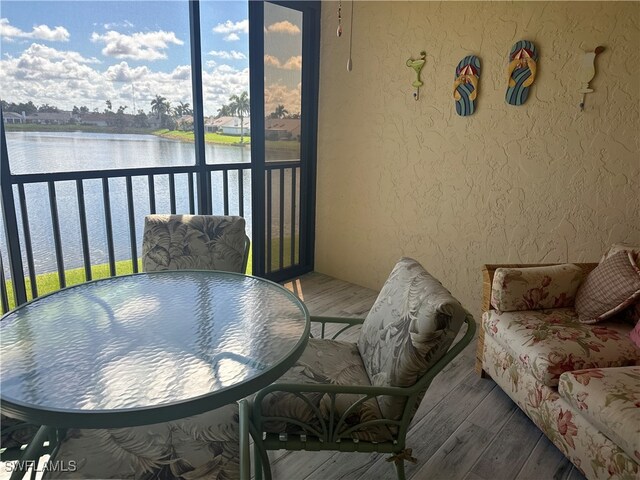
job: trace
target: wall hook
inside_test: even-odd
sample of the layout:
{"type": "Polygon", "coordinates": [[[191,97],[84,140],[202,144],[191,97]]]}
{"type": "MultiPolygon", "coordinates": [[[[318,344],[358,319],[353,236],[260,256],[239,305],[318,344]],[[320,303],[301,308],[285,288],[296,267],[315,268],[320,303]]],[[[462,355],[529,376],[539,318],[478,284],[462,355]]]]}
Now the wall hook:
{"type": "Polygon", "coordinates": [[[586,95],[595,91],[590,87],[589,84],[596,74],[595,65],[595,60],[596,56],[604,51],[606,47],[599,46],[592,52],[585,52],[581,68],[579,71],[579,79],[581,83],[581,88],[578,93],[582,93],[582,101],[580,104],[581,111],[584,111],[586,95]]]}
{"type": "Polygon", "coordinates": [[[411,58],[406,61],[406,65],[411,68],[416,72],[416,80],[411,84],[416,90],[413,94],[413,96],[416,101],[419,100],[419,89],[425,84],[420,80],[421,71],[424,66],[426,62],[426,51],[421,51],[420,54],[421,58],[417,60],[411,58]]]}

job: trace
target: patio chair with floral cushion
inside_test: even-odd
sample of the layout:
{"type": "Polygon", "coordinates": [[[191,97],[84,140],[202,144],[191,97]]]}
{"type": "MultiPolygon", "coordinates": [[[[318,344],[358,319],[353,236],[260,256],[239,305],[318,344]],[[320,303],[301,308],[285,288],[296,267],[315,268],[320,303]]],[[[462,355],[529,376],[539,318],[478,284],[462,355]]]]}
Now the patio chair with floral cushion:
{"type": "Polygon", "coordinates": [[[23,446],[27,444],[35,435],[39,427],[13,418],[8,417],[4,414],[0,414],[0,461],[10,461],[19,459],[23,451],[23,446]]]}
{"type": "Polygon", "coordinates": [[[164,215],[154,214],[145,217],[142,251],[143,271],[148,272],[166,270],[182,270],[186,269],[205,270],[217,270],[241,273],[246,272],[250,242],[245,232],[245,218],[234,216],[187,215],[164,215]]]}
{"type": "MultiPolygon", "coordinates": [[[[67,464],[73,460],[78,468],[73,472],[50,472],[44,478],[116,478],[120,479],[173,478],[219,480],[239,479],[240,435],[238,405],[233,403],[203,414],[165,423],[118,429],[69,429],[54,458],[67,464]]],[[[146,272],[190,269],[227,271],[242,273],[246,270],[249,246],[249,240],[245,232],[245,220],[241,217],[192,215],[150,215],[145,218],[143,242],[143,267],[146,272]]]]}
{"type": "Polygon", "coordinates": [[[404,460],[415,461],[405,443],[409,425],[431,381],[472,340],[475,330],[475,320],[447,290],[417,262],[409,258],[401,258],[391,273],[366,319],[315,317],[310,319],[321,324],[320,338],[312,338],[296,365],[274,384],[258,392],[252,402],[252,432],[255,443],[256,480],[263,473],[271,479],[267,450],[333,450],[345,452],[377,452],[393,454],[388,460],[394,462],[399,479],[405,479],[404,460]],[[346,330],[361,325],[358,341],[353,343],[335,339],[346,330]],[[338,324],[338,332],[330,338],[325,338],[325,325],[338,324]],[[451,347],[464,322],[468,325],[464,336],[451,347]]]}
{"type": "Polygon", "coordinates": [[[68,470],[48,471],[43,479],[126,479],[130,480],[149,479],[229,480],[240,479],[240,450],[238,406],[234,403],[209,412],[171,422],[118,429],[69,429],[51,460],[59,465],[66,465],[68,470]]]}

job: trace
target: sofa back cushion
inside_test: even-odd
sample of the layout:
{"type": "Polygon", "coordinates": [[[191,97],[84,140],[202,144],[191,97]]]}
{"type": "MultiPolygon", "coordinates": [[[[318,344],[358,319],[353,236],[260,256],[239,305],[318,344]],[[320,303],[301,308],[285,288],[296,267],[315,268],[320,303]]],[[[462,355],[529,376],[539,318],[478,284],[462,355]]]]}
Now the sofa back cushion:
{"type": "MultiPolygon", "coordinates": [[[[395,266],[364,322],[357,345],[372,385],[405,387],[414,385],[449,348],[466,317],[467,313],[461,305],[441,283],[427,272],[417,261],[403,257],[395,266]]],[[[379,403],[383,415],[388,418],[397,418],[403,413],[404,399],[381,397],[379,403]]]]}
{"type": "Polygon", "coordinates": [[[640,271],[634,261],[630,252],[622,250],[603,260],[594,270],[590,272],[578,291],[576,298],[575,308],[581,322],[586,323],[595,323],[609,318],[635,303],[640,297],[640,271]]]}
{"type": "Polygon", "coordinates": [[[571,307],[574,303],[576,293],[584,277],[583,269],[573,264],[563,264],[550,266],[519,268],[496,268],[492,285],[491,304],[496,310],[504,312],[571,307]]]}

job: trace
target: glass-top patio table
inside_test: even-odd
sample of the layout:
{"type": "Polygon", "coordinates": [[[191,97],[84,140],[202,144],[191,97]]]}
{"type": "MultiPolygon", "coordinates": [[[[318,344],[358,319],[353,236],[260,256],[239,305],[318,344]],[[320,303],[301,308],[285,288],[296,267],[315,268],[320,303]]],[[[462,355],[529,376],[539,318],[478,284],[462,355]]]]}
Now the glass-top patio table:
{"type": "MultiPolygon", "coordinates": [[[[245,397],[272,383],[292,366],[306,346],[310,325],[308,310],[297,297],[279,285],[263,279],[233,273],[206,271],[169,271],[113,277],[70,287],[34,300],[5,315],[0,322],[0,406],[3,414],[50,428],[119,428],[171,421],[212,410],[245,397]]],[[[246,409],[241,408],[241,437],[248,448],[246,409]]],[[[241,472],[247,468],[248,456],[243,454],[241,472]]]]}

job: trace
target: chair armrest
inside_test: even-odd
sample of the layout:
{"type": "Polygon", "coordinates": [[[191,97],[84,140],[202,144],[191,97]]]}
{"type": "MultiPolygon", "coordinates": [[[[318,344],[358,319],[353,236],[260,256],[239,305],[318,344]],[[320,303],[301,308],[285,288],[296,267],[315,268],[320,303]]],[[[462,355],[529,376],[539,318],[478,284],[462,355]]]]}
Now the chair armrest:
{"type": "Polygon", "coordinates": [[[261,431],[265,422],[278,421],[293,424],[327,441],[333,441],[338,437],[345,437],[360,428],[372,425],[387,425],[399,428],[400,438],[404,438],[414,411],[414,406],[433,379],[444,367],[468,345],[474,336],[476,325],[472,316],[468,312],[465,321],[467,329],[463,336],[436,362],[429,369],[414,385],[405,387],[358,385],[275,383],[260,390],[255,396],[252,403],[252,421],[257,430],[261,431]],[[268,395],[275,392],[286,392],[303,401],[314,414],[322,428],[320,430],[307,423],[303,423],[295,418],[283,417],[263,416],[262,411],[263,400],[268,395]],[[385,418],[370,420],[350,426],[343,432],[340,427],[345,426],[350,413],[354,411],[359,405],[368,400],[379,396],[396,397],[403,397],[406,401],[402,417],[396,420],[385,418]],[[330,401],[330,422],[325,421],[318,407],[314,405],[306,393],[316,393],[329,395],[330,401]],[[360,398],[353,402],[338,418],[334,417],[336,398],[340,394],[349,395],[355,395],[360,398]],[[337,422],[334,429],[334,418],[337,422]]]}
{"type": "MultiPolygon", "coordinates": [[[[338,330],[330,339],[334,340],[341,334],[350,328],[355,326],[360,325],[364,322],[364,318],[335,317],[327,316],[311,316],[310,319],[312,323],[321,323],[321,334],[320,338],[324,339],[326,331],[326,325],[329,324],[339,325],[341,324],[346,326],[338,330]]],[[[313,338],[313,335],[310,336],[313,338]]]]}
{"type": "MultiPolygon", "coordinates": [[[[259,411],[261,402],[266,395],[275,391],[284,391],[293,393],[308,392],[335,394],[357,394],[371,396],[394,396],[409,397],[413,395],[417,395],[427,388],[436,375],[472,341],[476,330],[476,324],[472,315],[468,313],[464,323],[467,325],[467,332],[436,362],[428,370],[414,385],[405,387],[355,385],[317,384],[275,383],[260,390],[254,397],[253,406],[254,413],[259,411]]],[[[358,319],[344,319],[348,320],[360,320],[358,319]]]]}

